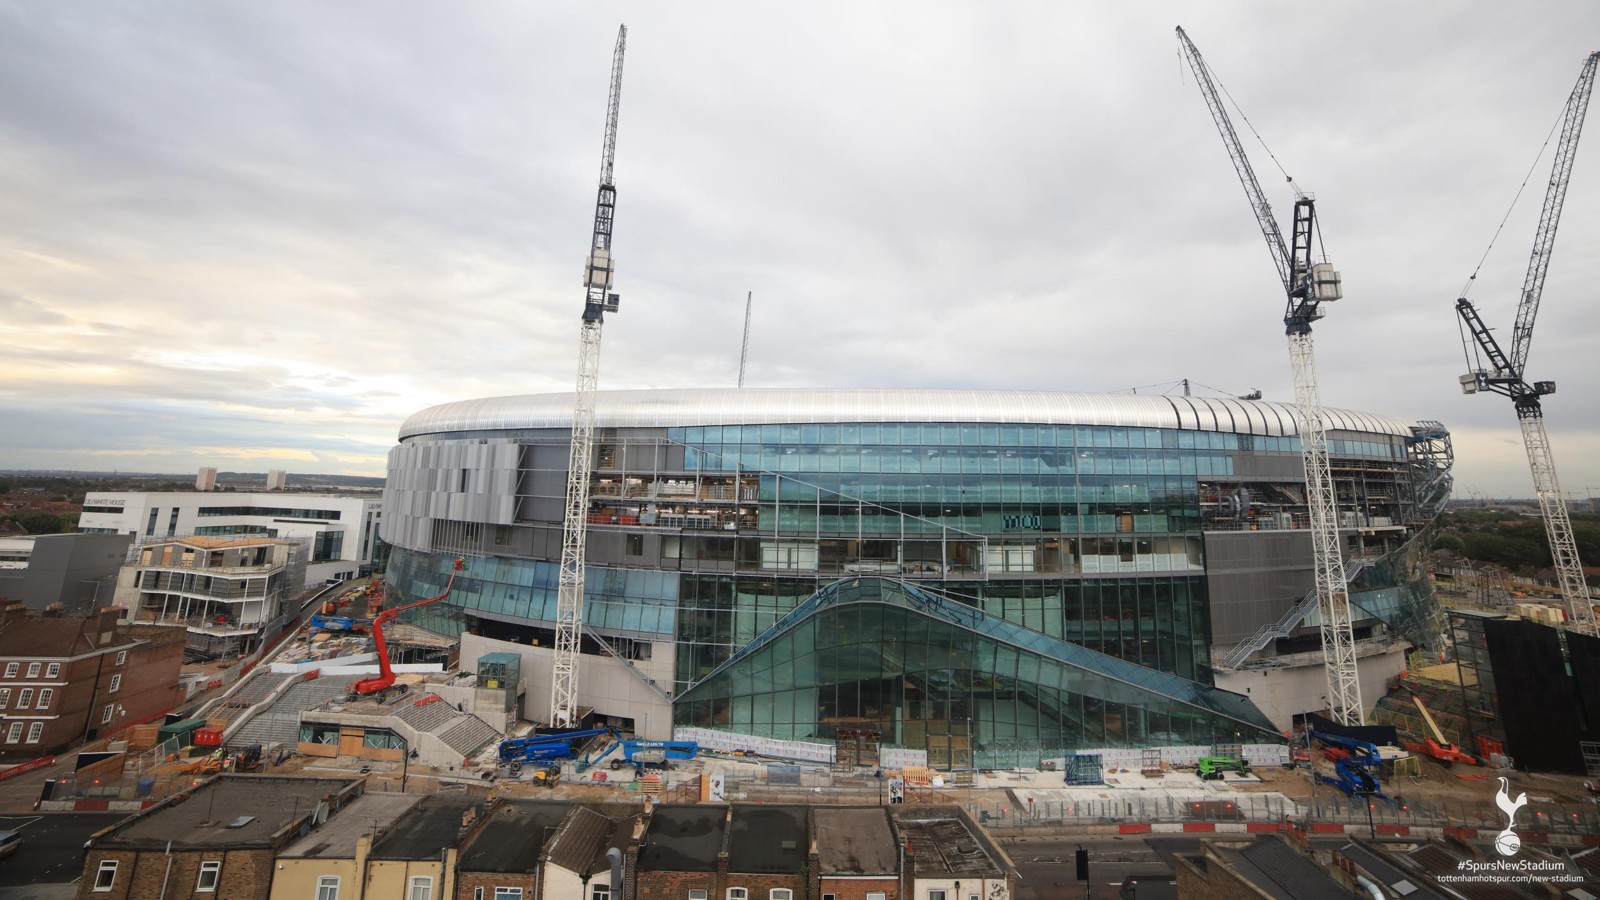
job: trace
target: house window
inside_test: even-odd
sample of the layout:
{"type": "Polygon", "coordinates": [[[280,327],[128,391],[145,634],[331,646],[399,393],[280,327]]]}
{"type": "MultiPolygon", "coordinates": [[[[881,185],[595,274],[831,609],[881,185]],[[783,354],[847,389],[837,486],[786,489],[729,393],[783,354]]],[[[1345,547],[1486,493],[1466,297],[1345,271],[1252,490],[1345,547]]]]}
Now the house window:
{"type": "Polygon", "coordinates": [[[793,893],[791,889],[778,888],[774,888],[769,890],[769,900],[793,900],[793,893]]]}
{"type": "Polygon", "coordinates": [[[688,900],[708,900],[708,891],[699,889],[691,889],[688,893],[688,900]]]}
{"type": "Polygon", "coordinates": [[[28,708],[31,704],[34,693],[34,688],[23,688],[19,693],[17,703],[17,708],[21,709],[28,708]]]}
{"type": "Polygon", "coordinates": [[[46,669],[46,677],[53,679],[60,676],[61,663],[49,663],[46,669]]]}
{"type": "Polygon", "coordinates": [[[39,692],[36,708],[42,710],[47,710],[53,699],[54,689],[50,688],[42,688],[39,692]]]}
{"type": "Polygon", "coordinates": [[[201,861],[195,892],[212,892],[216,891],[217,885],[220,877],[221,861],[201,861]]]}
{"type": "Polygon", "coordinates": [[[120,688],[122,678],[122,674],[114,674],[111,679],[108,693],[116,693],[120,688]]]}
{"type": "Polygon", "coordinates": [[[43,727],[43,722],[36,721],[30,724],[27,740],[28,743],[38,743],[42,735],[43,727]]]}
{"type": "Polygon", "coordinates": [[[407,900],[431,900],[432,886],[432,878],[427,876],[415,876],[410,879],[407,900]]]}
{"type": "Polygon", "coordinates": [[[866,900],[886,900],[887,897],[886,892],[870,892],[866,894],[866,900]]]}
{"type": "Polygon", "coordinates": [[[8,743],[16,743],[21,739],[23,728],[23,723],[19,722],[13,722],[9,728],[6,739],[8,743]]]}
{"type": "Polygon", "coordinates": [[[495,891],[494,900],[522,900],[523,896],[523,889],[519,887],[496,886],[495,891]]]}
{"type": "Polygon", "coordinates": [[[726,896],[726,900],[748,900],[748,894],[747,889],[740,887],[727,888],[726,896]]]}
{"type": "Polygon", "coordinates": [[[11,689],[9,688],[0,688],[0,709],[4,709],[8,707],[10,701],[11,689]]]}
{"type": "Polygon", "coordinates": [[[127,651],[120,651],[116,654],[114,665],[120,666],[125,663],[127,655],[127,651]]]}
{"type": "Polygon", "coordinates": [[[946,900],[946,892],[941,889],[930,889],[928,895],[928,900],[946,900]]]}
{"type": "Polygon", "coordinates": [[[31,662],[29,664],[26,677],[31,679],[39,677],[41,670],[41,663],[37,662],[31,662]]]}
{"type": "Polygon", "coordinates": [[[822,896],[822,900],[836,900],[836,894],[830,893],[823,893],[822,896]]]}
{"type": "Polygon", "coordinates": [[[340,881],[340,876],[319,876],[317,884],[316,900],[338,900],[340,881]]]}
{"type": "Polygon", "coordinates": [[[592,885],[590,900],[610,900],[610,890],[609,885],[592,885]]]}
{"type": "Polygon", "coordinates": [[[6,666],[4,674],[4,678],[14,678],[17,676],[19,669],[19,663],[15,662],[9,662],[6,666]]]}
{"type": "Polygon", "coordinates": [[[484,900],[485,894],[484,886],[478,886],[474,888],[473,895],[473,900],[484,900]]]}
{"type": "Polygon", "coordinates": [[[93,886],[93,892],[108,892],[112,890],[114,884],[118,866],[118,862],[114,860],[104,860],[99,863],[93,886]]]}
{"type": "Polygon", "coordinates": [[[107,704],[104,708],[101,720],[102,725],[110,723],[114,712],[115,704],[107,704]]]}

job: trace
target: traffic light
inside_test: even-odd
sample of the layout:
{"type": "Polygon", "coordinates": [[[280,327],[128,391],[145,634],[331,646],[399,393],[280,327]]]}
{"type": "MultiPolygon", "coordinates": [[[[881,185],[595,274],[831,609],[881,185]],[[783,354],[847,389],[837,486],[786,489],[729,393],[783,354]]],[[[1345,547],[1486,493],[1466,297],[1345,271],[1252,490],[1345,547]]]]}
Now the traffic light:
{"type": "Polygon", "coordinates": [[[1089,855],[1087,849],[1080,848],[1075,851],[1076,875],[1076,879],[1081,882],[1087,882],[1089,879],[1089,855]]]}

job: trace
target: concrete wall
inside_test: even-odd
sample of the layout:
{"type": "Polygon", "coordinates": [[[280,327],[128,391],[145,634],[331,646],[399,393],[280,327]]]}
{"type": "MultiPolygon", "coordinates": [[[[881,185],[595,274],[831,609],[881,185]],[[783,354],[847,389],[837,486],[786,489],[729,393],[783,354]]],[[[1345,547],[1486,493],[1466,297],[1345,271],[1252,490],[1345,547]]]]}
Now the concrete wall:
{"type": "MultiPolygon", "coordinates": [[[[1328,691],[1325,670],[1320,660],[1299,666],[1215,673],[1216,687],[1246,695],[1281,731],[1291,730],[1294,714],[1325,710],[1328,691]]],[[[1406,667],[1404,648],[1397,646],[1357,659],[1363,706],[1369,711],[1386,692],[1388,683],[1406,667]]]]}
{"type": "Polygon", "coordinates": [[[60,602],[68,614],[84,614],[99,606],[112,605],[116,585],[115,580],[133,537],[127,535],[75,533],[37,536],[26,569],[4,570],[0,575],[0,592],[35,610],[60,602]]]}
{"type": "MultiPolygon", "coordinates": [[[[543,897],[548,898],[574,898],[574,900],[587,900],[592,894],[592,887],[596,885],[609,885],[611,876],[610,868],[603,868],[590,877],[586,887],[585,883],[577,873],[547,861],[544,866],[545,886],[543,897]]],[[[681,896],[687,897],[687,892],[681,896]]]]}
{"type": "MultiPolygon", "coordinates": [[[[580,706],[592,706],[601,714],[633,718],[636,734],[644,739],[671,740],[672,724],[671,705],[639,680],[624,663],[613,658],[585,654],[580,659],[578,702],[580,706]]],[[[548,722],[554,649],[495,640],[465,633],[461,637],[460,670],[476,671],[479,657],[493,652],[515,652],[520,656],[525,693],[521,716],[529,721],[548,722]]],[[[673,662],[669,643],[657,643],[651,660],[637,661],[633,664],[665,690],[673,686],[673,662]]]]}

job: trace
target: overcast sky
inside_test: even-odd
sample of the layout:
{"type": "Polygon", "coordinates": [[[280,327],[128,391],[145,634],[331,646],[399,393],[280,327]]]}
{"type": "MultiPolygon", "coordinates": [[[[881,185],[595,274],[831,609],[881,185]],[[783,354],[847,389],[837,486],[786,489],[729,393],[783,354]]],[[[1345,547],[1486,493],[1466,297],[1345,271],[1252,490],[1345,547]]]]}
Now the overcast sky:
{"type": "MultiPolygon", "coordinates": [[[[1453,305],[1560,112],[1587,53],[1600,42],[1600,5],[1590,2],[1223,4],[992,3],[620,4],[353,2],[0,2],[0,467],[185,471],[200,467],[380,475],[402,419],[440,401],[571,389],[612,48],[619,22],[629,26],[617,159],[616,281],[623,312],[607,320],[602,388],[733,386],[746,290],[756,294],[747,384],[776,387],[960,387],[1155,392],[1185,377],[1214,390],[1293,401],[1276,272],[1173,33],[1180,23],[1299,186],[1316,194],[1328,255],[1344,275],[1346,296],[1316,328],[1324,403],[1447,425],[1456,437],[1458,494],[1531,495],[1531,480],[1509,400],[1459,393],[1463,356],[1453,305]]],[[[1599,303],[1600,133],[1580,146],[1527,373],[1561,386],[1544,407],[1564,489],[1600,493],[1599,303]]],[[[1549,168],[1548,150],[1469,296],[1506,342],[1549,168]]],[[[1263,186],[1284,218],[1294,194],[1235,115],[1263,186]]]]}

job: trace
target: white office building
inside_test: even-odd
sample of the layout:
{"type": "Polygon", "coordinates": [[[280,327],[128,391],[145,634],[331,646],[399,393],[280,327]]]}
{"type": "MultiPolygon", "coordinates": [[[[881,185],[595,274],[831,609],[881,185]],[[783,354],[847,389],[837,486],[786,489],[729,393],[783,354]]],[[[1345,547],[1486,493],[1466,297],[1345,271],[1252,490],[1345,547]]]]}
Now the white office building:
{"type": "Polygon", "coordinates": [[[255,535],[308,542],[309,548],[305,582],[312,584],[332,578],[351,578],[367,573],[384,556],[378,532],[382,500],[354,497],[271,493],[111,492],[89,492],[78,527],[80,532],[132,534],[136,547],[174,537],[255,535]]]}

